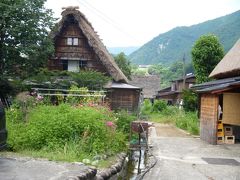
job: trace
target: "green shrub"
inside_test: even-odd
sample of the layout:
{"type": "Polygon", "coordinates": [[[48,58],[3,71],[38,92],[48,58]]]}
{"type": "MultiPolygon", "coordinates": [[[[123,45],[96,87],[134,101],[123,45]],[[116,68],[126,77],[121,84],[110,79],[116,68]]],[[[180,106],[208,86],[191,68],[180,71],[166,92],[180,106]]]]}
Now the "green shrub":
{"type": "MultiPolygon", "coordinates": [[[[8,142],[13,150],[17,151],[26,150],[26,149],[36,151],[42,150],[49,151],[60,151],[65,149],[74,144],[78,147],[78,151],[75,153],[91,154],[89,155],[108,153],[113,153],[121,151],[125,149],[125,136],[120,132],[116,132],[114,128],[115,118],[112,112],[109,112],[106,108],[98,106],[99,107],[90,107],[86,106],[74,108],[66,104],[62,104],[58,106],[53,106],[41,105],[36,107],[31,110],[27,117],[27,123],[19,122],[16,117],[13,121],[10,109],[7,113],[7,122],[9,130],[9,137],[8,142]],[[111,122],[114,126],[109,126],[107,122],[111,122]]],[[[70,148],[74,150],[74,147],[70,148]]]]}
{"type": "Polygon", "coordinates": [[[131,122],[137,119],[137,117],[133,115],[128,114],[128,112],[126,111],[121,111],[117,113],[116,112],[117,121],[116,126],[117,124],[117,129],[127,134],[130,132],[130,126],[131,122]]]}
{"type": "Polygon", "coordinates": [[[191,90],[183,90],[183,107],[185,111],[195,111],[197,110],[198,98],[196,93],[191,90]]]}
{"type": "Polygon", "coordinates": [[[155,100],[154,102],[152,111],[155,112],[162,112],[162,111],[167,109],[167,102],[163,100],[155,100]]]}
{"type": "Polygon", "coordinates": [[[60,71],[54,70],[56,71],[50,71],[46,69],[42,69],[38,74],[25,80],[24,83],[28,85],[30,81],[30,84],[35,83],[44,87],[51,88],[61,88],[68,89],[73,85],[75,85],[79,87],[86,87],[89,89],[97,89],[95,90],[102,89],[102,87],[112,78],[108,78],[110,77],[104,75],[103,73],[91,70],[81,71],[77,73],[73,72],[64,71],[60,71]]]}
{"type": "Polygon", "coordinates": [[[152,111],[152,104],[149,99],[145,99],[141,108],[141,114],[143,115],[147,115],[151,113],[152,111]]]}

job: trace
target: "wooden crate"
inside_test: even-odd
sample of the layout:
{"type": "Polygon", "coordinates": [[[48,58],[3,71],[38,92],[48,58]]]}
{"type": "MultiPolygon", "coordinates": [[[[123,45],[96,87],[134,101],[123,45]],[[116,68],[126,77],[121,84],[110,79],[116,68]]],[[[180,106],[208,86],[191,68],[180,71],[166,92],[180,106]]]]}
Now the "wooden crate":
{"type": "Polygon", "coordinates": [[[217,136],[219,137],[223,137],[224,136],[224,132],[223,129],[217,129],[217,136]]]}
{"type": "Polygon", "coordinates": [[[225,140],[224,142],[224,136],[220,136],[218,137],[217,138],[217,144],[224,144],[225,140]]]}
{"type": "Polygon", "coordinates": [[[219,122],[221,122],[222,121],[218,121],[218,122],[217,128],[219,129],[223,129],[223,124],[219,122]]]}
{"type": "Polygon", "coordinates": [[[224,126],[224,132],[225,136],[232,136],[233,134],[233,128],[230,126],[224,126]]]}
{"type": "Polygon", "coordinates": [[[225,136],[225,144],[234,144],[235,142],[235,136],[225,136]]]}

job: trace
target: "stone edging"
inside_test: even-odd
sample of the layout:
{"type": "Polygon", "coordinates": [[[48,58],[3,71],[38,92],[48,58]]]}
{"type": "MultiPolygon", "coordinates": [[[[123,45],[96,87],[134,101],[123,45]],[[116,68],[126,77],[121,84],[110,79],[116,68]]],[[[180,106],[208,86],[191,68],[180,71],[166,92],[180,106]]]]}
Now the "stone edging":
{"type": "Polygon", "coordinates": [[[118,155],[118,159],[116,163],[109,168],[107,169],[105,169],[101,171],[97,172],[96,176],[94,180],[103,180],[108,179],[114,175],[120,172],[122,169],[126,156],[127,156],[126,153],[121,153],[119,154],[118,155]]]}

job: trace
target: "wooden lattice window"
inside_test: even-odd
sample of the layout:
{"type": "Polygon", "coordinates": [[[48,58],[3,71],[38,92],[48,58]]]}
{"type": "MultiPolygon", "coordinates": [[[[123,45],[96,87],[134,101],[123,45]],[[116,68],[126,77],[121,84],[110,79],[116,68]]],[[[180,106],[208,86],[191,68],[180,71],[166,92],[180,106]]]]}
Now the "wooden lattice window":
{"type": "Polygon", "coordinates": [[[71,46],[75,46],[79,45],[79,41],[78,38],[74,38],[70,37],[72,38],[67,38],[67,45],[71,46]]]}

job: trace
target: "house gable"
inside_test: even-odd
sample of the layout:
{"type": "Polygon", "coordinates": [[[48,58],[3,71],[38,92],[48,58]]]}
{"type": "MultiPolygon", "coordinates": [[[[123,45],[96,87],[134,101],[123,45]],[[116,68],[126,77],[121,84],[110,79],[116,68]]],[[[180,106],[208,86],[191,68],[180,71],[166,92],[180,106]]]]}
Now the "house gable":
{"type": "Polygon", "coordinates": [[[91,25],[87,20],[83,14],[75,8],[70,7],[65,9],[62,13],[62,19],[56,26],[55,31],[52,31],[50,35],[54,39],[55,45],[55,56],[49,59],[48,67],[51,69],[66,70],[77,71],[83,69],[92,69],[97,71],[102,72],[110,76],[117,82],[128,82],[128,80],[119,68],[115,62],[113,58],[108,52],[106,48],[101,41],[91,25]]]}

